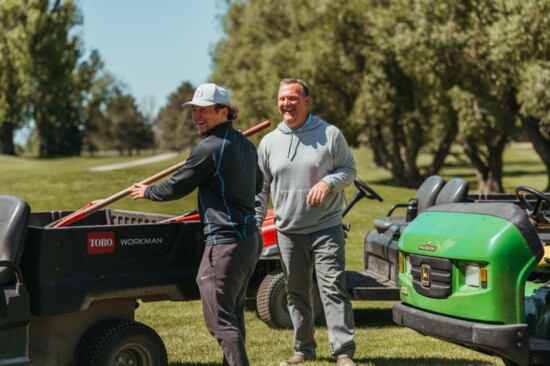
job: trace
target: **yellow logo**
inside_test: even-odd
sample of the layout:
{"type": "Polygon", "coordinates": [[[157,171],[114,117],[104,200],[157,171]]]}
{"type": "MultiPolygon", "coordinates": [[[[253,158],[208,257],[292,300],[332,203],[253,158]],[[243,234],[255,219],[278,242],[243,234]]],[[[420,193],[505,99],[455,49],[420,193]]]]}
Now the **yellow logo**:
{"type": "Polygon", "coordinates": [[[418,246],[419,250],[434,252],[435,251],[437,247],[433,245],[431,245],[432,241],[428,241],[424,244],[418,246]]]}
{"type": "Polygon", "coordinates": [[[426,287],[430,287],[431,283],[430,276],[430,266],[426,264],[422,264],[421,269],[421,281],[422,285],[426,287]]]}

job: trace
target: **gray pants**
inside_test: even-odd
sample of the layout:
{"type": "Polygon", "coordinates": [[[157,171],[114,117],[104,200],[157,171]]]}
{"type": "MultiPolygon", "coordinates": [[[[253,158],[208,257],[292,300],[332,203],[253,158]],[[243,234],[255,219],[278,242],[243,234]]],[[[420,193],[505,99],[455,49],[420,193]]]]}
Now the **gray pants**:
{"type": "Polygon", "coordinates": [[[316,277],[327,323],[331,354],[335,357],[346,355],[352,357],[355,352],[354,334],[355,330],[353,312],[346,286],[345,277],[345,241],[343,227],[340,225],[308,234],[287,234],[278,232],[277,236],[287,287],[288,306],[294,328],[294,353],[303,355],[307,358],[316,358],[316,345],[314,337],[314,318],[311,295],[313,269],[315,269],[316,277]]]}
{"type": "Polygon", "coordinates": [[[224,353],[223,365],[240,366],[249,366],[245,345],[246,335],[244,319],[245,296],[248,283],[253,273],[262,249],[260,235],[258,231],[249,237],[234,244],[223,244],[206,246],[197,277],[197,282],[201,295],[203,313],[206,327],[219,343],[224,353]]]}

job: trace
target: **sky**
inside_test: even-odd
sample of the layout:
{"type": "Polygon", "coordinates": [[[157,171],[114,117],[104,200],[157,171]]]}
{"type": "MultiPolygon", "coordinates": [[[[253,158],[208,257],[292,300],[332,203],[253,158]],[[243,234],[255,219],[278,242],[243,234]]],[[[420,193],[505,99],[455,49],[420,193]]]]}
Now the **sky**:
{"type": "Polygon", "coordinates": [[[210,52],[223,34],[219,18],[222,10],[218,0],[77,0],[83,15],[83,25],[80,31],[86,51],[98,50],[107,70],[128,87],[128,92],[134,96],[139,107],[154,101],[156,111],[166,103],[169,95],[175,91],[185,80],[196,86],[208,81],[212,68],[210,52]]]}

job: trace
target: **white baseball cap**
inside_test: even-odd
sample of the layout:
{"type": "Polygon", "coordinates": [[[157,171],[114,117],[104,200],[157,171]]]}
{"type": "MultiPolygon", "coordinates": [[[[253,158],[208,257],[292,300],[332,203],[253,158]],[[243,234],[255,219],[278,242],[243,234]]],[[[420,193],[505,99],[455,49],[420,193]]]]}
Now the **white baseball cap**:
{"type": "Polygon", "coordinates": [[[215,84],[211,83],[206,83],[199,86],[195,91],[192,101],[182,104],[181,108],[192,106],[194,105],[204,107],[213,105],[218,104],[229,106],[230,104],[229,94],[224,88],[220,87],[215,84]]]}

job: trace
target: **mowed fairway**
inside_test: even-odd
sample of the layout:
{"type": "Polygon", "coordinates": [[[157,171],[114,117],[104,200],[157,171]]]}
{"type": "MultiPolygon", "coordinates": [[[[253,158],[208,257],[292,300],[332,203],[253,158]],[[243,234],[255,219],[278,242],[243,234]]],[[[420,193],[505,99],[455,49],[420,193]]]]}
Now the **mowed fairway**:
{"type": "MultiPolygon", "coordinates": [[[[175,158],[152,164],[111,171],[90,172],[91,167],[139,159],[114,157],[53,159],[41,161],[33,159],[0,156],[0,194],[15,194],[28,201],[33,211],[68,210],[78,209],[91,201],[108,197],[186,158],[184,153],[175,158]]],[[[420,335],[408,329],[400,328],[392,322],[391,313],[392,302],[366,302],[358,301],[353,303],[355,311],[357,351],[356,360],[362,365],[444,365],[451,366],[474,365],[504,365],[498,358],[485,356],[467,349],[420,335]]],[[[155,329],[160,335],[167,346],[170,365],[221,365],[222,355],[220,348],[205,328],[199,301],[187,302],[171,302],[141,303],[136,313],[136,318],[155,329]]],[[[358,165],[359,177],[384,198],[384,202],[361,200],[344,220],[352,225],[347,244],[347,269],[361,269],[363,265],[363,242],[365,234],[372,229],[372,220],[385,214],[394,203],[403,202],[414,196],[415,190],[389,185],[390,175],[386,170],[372,167],[370,151],[357,148],[354,153],[358,165]]],[[[278,361],[291,355],[292,331],[271,329],[259,320],[253,312],[247,312],[247,347],[252,365],[278,365],[278,361]]],[[[513,146],[506,150],[504,186],[510,194],[515,186],[522,184],[542,190],[547,183],[544,168],[532,148],[513,146]]],[[[196,207],[196,196],[192,195],[181,200],[167,203],[156,203],[125,198],[109,207],[131,210],[179,215],[192,210],[196,207]]],[[[474,170],[460,159],[449,158],[448,163],[441,173],[447,179],[458,176],[470,181],[472,194],[476,189],[474,170]]],[[[326,327],[318,326],[316,336],[318,343],[318,359],[306,365],[332,365],[326,327]]],[[[349,198],[354,194],[354,186],[345,191],[349,198]]]]}

